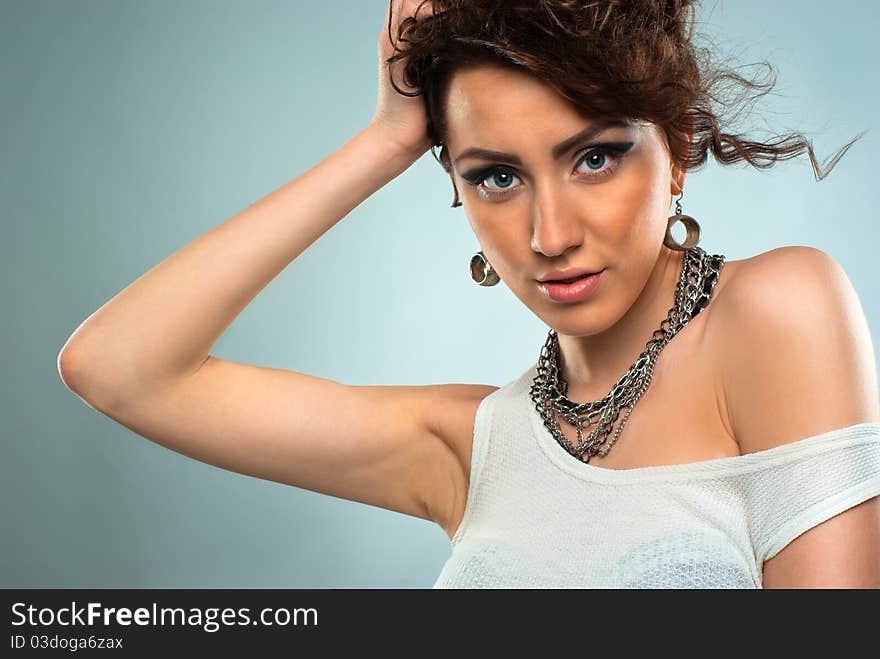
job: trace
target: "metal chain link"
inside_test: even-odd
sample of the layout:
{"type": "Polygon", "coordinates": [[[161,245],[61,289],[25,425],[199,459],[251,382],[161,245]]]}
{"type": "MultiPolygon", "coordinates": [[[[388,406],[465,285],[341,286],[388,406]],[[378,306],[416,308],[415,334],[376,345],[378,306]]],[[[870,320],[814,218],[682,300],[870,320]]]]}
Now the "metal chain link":
{"type": "Polygon", "coordinates": [[[597,401],[576,403],[567,399],[568,385],[560,375],[558,334],[554,329],[550,330],[537,362],[537,376],[533,379],[530,396],[548,429],[559,444],[571,454],[587,464],[593,455],[605,456],[617,441],[633,408],[650,384],[660,352],[681,329],[707,306],[726,259],[723,255],[709,255],[698,246],[683,252],[681,273],[675,294],[674,305],[646,345],[645,349],[605,397],[597,401]],[[578,443],[575,447],[562,432],[553,414],[554,410],[577,430],[578,443]],[[585,440],[583,430],[584,425],[595,428],[585,440]],[[623,409],[627,410],[615,431],[614,425],[623,409]],[[614,435],[605,447],[612,430],[614,435]]]}

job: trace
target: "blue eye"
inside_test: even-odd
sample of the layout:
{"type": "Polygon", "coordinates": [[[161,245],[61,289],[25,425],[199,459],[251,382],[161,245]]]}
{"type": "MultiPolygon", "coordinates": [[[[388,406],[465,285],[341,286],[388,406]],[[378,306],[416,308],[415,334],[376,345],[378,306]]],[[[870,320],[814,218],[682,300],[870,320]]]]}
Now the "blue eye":
{"type": "Polygon", "coordinates": [[[501,190],[510,187],[512,179],[516,178],[511,172],[503,170],[499,170],[489,174],[483,181],[492,181],[498,184],[501,190]]]}
{"type": "Polygon", "coordinates": [[[588,167],[592,169],[599,169],[603,166],[607,156],[605,152],[598,151],[594,151],[586,156],[582,161],[587,163],[588,167]]]}

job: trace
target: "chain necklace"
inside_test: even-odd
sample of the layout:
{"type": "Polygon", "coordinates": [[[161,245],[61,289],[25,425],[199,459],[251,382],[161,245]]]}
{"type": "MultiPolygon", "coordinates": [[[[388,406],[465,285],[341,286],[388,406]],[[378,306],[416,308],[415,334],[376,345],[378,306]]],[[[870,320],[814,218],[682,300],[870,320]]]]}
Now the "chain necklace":
{"type": "Polygon", "coordinates": [[[724,255],[709,255],[698,246],[684,251],[680,278],[675,293],[675,303],[638,358],[604,398],[594,402],[576,403],[565,398],[569,387],[560,374],[558,333],[551,328],[537,363],[537,376],[533,379],[530,396],[548,429],[559,444],[575,457],[588,464],[593,455],[605,456],[618,439],[633,408],[650,384],[657,359],[663,348],[689,321],[700,313],[708,303],[725,261],[724,255]],[[577,429],[578,445],[574,446],[562,432],[553,414],[553,410],[577,429]],[[584,425],[595,428],[585,440],[583,430],[584,425]],[[626,412],[615,432],[614,424],[625,407],[626,412]],[[608,437],[613,431],[615,435],[608,442],[608,437]]]}

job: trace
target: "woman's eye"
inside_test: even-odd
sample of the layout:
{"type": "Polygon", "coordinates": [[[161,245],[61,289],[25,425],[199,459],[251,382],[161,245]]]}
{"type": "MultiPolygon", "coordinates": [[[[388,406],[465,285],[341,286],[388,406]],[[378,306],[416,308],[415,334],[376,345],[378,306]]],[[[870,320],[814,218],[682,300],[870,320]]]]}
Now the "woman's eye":
{"type": "Polygon", "coordinates": [[[592,171],[601,170],[608,159],[608,155],[606,152],[598,151],[593,151],[588,153],[579,161],[583,163],[592,171]]]}
{"type": "Polygon", "coordinates": [[[513,187],[513,180],[518,179],[515,175],[508,171],[504,170],[499,170],[489,174],[486,178],[483,179],[482,183],[486,184],[488,181],[490,184],[486,186],[488,190],[502,191],[507,189],[513,187]],[[492,184],[499,186],[495,188],[491,187],[492,184]]]}

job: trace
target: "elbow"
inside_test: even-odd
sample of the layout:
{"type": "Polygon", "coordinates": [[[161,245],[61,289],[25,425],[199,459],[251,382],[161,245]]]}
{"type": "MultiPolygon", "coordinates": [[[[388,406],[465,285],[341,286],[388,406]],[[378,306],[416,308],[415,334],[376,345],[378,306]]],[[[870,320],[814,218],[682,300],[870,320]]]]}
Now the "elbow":
{"type": "Polygon", "coordinates": [[[75,358],[73,352],[66,344],[58,354],[56,360],[56,367],[60,378],[66,387],[72,392],[77,393],[77,381],[73,371],[75,362],[75,358]]]}
{"type": "Polygon", "coordinates": [[[101,401],[106,400],[108,388],[101,385],[99,380],[86,374],[83,354],[76,348],[71,348],[68,342],[59,352],[56,359],[56,365],[59,376],[64,385],[81,400],[91,408],[99,411],[106,408],[101,401]]]}
{"type": "Polygon", "coordinates": [[[99,411],[96,405],[95,405],[81,393],[83,389],[81,382],[75,374],[74,369],[75,358],[72,351],[66,346],[57,354],[56,365],[59,376],[64,385],[86,405],[96,411],[99,411]]]}

